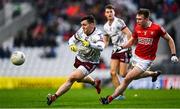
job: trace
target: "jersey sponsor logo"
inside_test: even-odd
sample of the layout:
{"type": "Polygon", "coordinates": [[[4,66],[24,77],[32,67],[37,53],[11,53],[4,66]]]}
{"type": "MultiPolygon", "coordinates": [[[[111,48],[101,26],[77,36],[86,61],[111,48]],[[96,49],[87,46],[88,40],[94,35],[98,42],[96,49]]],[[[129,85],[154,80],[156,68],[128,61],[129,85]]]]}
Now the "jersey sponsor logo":
{"type": "Polygon", "coordinates": [[[148,45],[152,45],[153,39],[154,38],[149,38],[140,37],[139,36],[138,41],[139,44],[148,45]]]}

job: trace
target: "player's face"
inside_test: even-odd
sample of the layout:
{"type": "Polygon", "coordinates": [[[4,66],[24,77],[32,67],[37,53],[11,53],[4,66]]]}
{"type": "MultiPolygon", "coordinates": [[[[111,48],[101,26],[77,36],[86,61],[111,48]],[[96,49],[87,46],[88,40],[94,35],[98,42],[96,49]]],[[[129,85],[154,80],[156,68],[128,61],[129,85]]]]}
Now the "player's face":
{"type": "Polygon", "coordinates": [[[143,17],[145,16],[143,15],[138,15],[137,13],[136,18],[136,20],[137,24],[143,27],[147,24],[148,19],[143,17]]]}
{"type": "Polygon", "coordinates": [[[112,9],[105,9],[105,15],[107,19],[107,20],[111,20],[114,19],[115,13],[116,12],[112,9]]]}
{"type": "Polygon", "coordinates": [[[81,23],[81,27],[82,27],[84,33],[88,35],[89,34],[93,31],[94,27],[94,23],[88,23],[87,20],[83,20],[81,23]]]}

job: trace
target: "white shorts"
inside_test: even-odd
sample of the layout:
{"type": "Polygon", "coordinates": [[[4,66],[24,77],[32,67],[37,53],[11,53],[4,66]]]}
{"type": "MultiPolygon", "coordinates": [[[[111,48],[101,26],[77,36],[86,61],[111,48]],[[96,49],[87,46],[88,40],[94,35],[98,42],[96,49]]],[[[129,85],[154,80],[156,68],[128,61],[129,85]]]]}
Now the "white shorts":
{"type": "Polygon", "coordinates": [[[84,75],[89,75],[91,72],[88,71],[84,66],[80,65],[77,69],[81,70],[84,75]]]}
{"type": "Polygon", "coordinates": [[[88,62],[84,62],[80,61],[77,57],[75,60],[74,67],[82,71],[84,75],[87,75],[94,71],[97,66],[97,64],[88,62]]]}
{"type": "Polygon", "coordinates": [[[139,57],[135,55],[132,57],[132,64],[133,66],[137,66],[138,67],[144,71],[145,71],[149,68],[150,68],[151,65],[153,61],[151,60],[146,60],[139,57]]]}

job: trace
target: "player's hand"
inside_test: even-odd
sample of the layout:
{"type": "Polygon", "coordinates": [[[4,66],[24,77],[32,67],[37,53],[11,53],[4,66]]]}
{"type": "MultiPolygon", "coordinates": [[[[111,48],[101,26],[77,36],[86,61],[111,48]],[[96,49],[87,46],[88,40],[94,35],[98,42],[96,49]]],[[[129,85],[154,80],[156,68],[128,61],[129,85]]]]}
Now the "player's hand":
{"type": "Polygon", "coordinates": [[[171,60],[172,63],[175,63],[179,61],[178,57],[176,55],[172,55],[171,60]]]}
{"type": "Polygon", "coordinates": [[[76,52],[77,52],[78,49],[76,45],[74,44],[73,44],[69,46],[71,51],[76,52]]]}
{"type": "Polygon", "coordinates": [[[90,45],[89,41],[83,40],[81,40],[83,46],[87,47],[91,46],[90,45]]]}
{"type": "Polygon", "coordinates": [[[113,49],[113,53],[115,53],[120,51],[124,48],[122,46],[118,46],[120,47],[117,47],[113,49]]]}

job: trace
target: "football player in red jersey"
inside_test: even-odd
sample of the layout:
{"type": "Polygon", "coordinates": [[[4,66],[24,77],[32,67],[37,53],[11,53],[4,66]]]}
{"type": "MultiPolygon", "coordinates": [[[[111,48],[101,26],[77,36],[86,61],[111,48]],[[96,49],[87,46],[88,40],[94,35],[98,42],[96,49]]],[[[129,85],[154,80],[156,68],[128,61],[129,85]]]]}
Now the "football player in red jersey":
{"type": "Polygon", "coordinates": [[[122,48],[126,48],[131,47],[136,41],[137,43],[135,50],[134,62],[135,62],[134,68],[128,72],[125,78],[119,86],[117,87],[112,95],[108,96],[105,98],[101,98],[100,100],[102,104],[108,104],[115,98],[123,93],[131,82],[136,79],[142,78],[149,77],[151,76],[153,82],[157,80],[157,78],[160,74],[161,73],[157,71],[157,72],[148,71],[146,70],[150,67],[156,56],[156,55],[158,44],[160,37],[164,38],[167,42],[170,48],[171,54],[172,54],[171,61],[173,62],[177,62],[179,61],[176,55],[176,50],[174,42],[170,35],[159,25],[153,22],[149,19],[150,15],[150,11],[147,9],[141,9],[137,12],[136,19],[137,24],[135,25],[133,34],[129,41],[125,44],[120,47],[122,48]]]}

